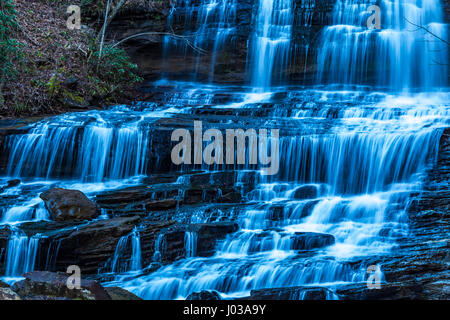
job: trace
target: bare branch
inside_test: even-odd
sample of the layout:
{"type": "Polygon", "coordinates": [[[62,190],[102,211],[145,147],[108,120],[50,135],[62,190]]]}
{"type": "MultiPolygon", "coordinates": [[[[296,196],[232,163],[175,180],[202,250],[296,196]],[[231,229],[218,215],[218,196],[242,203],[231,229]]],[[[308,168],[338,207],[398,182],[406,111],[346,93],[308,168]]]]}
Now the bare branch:
{"type": "Polygon", "coordinates": [[[119,45],[124,42],[134,38],[146,35],[157,35],[161,36],[164,35],[169,36],[178,40],[181,40],[186,42],[188,46],[192,48],[195,51],[202,54],[206,54],[208,52],[207,51],[195,45],[190,41],[187,39],[190,37],[178,35],[174,34],[176,33],[166,32],[143,32],[145,33],[140,33],[132,35],[121,40],[117,42],[111,46],[113,48],[119,45]]]}
{"type": "Polygon", "coordinates": [[[440,38],[440,37],[429,30],[421,25],[418,25],[410,21],[406,18],[404,17],[405,20],[412,25],[420,29],[422,29],[433,36],[434,37],[447,44],[448,45],[450,45],[450,43],[444,39],[440,38]]]}
{"type": "Polygon", "coordinates": [[[105,13],[105,17],[103,27],[101,33],[101,39],[99,49],[99,60],[101,59],[102,55],[103,46],[104,42],[105,33],[107,25],[110,4],[110,0],[108,0],[107,3],[107,5],[105,13]]]}

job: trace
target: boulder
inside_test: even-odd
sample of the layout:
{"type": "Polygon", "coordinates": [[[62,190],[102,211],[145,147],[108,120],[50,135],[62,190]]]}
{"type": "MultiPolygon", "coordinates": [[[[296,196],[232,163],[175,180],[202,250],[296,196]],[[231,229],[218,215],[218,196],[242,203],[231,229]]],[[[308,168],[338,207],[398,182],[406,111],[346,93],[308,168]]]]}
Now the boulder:
{"type": "Polygon", "coordinates": [[[50,300],[68,299],[71,300],[111,300],[111,298],[106,290],[99,284],[96,281],[81,279],[80,289],[69,289],[67,283],[69,275],[62,273],[58,273],[43,271],[33,271],[23,275],[25,279],[17,282],[14,284],[13,289],[18,295],[24,299],[29,300],[41,299],[50,300]]]}
{"type": "Polygon", "coordinates": [[[20,296],[11,289],[12,288],[2,287],[0,285],[0,300],[21,300],[20,296]]]}
{"type": "Polygon", "coordinates": [[[222,300],[219,294],[215,291],[210,291],[204,290],[200,292],[195,292],[190,294],[186,299],[187,300],[204,300],[202,301],[209,300],[222,300]]]}
{"type": "Polygon", "coordinates": [[[45,205],[51,216],[56,221],[76,221],[91,220],[95,218],[99,215],[99,211],[95,203],[90,200],[81,192],[77,190],[69,190],[60,188],[56,188],[47,191],[41,194],[39,198],[44,199],[45,205]]]}

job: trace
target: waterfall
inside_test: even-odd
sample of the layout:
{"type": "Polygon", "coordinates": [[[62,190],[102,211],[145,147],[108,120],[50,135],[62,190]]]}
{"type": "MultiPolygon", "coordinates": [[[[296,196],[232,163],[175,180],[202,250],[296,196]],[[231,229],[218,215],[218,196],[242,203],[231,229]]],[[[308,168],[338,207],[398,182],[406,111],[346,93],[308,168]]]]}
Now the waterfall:
{"type": "Polygon", "coordinates": [[[271,85],[272,79],[277,75],[279,79],[282,72],[289,62],[290,49],[292,33],[293,13],[293,5],[292,0],[260,0],[254,22],[255,24],[253,34],[250,40],[249,57],[251,68],[251,82],[254,87],[265,89],[271,85]]]}
{"type": "Polygon", "coordinates": [[[185,237],[184,239],[186,256],[187,258],[196,256],[197,249],[197,245],[198,237],[196,232],[192,232],[188,231],[185,233],[185,237]]]}
{"type": "Polygon", "coordinates": [[[447,39],[446,26],[443,21],[442,8],[439,0],[425,0],[421,1],[413,0],[383,0],[379,2],[381,25],[381,29],[368,29],[367,22],[372,13],[367,11],[369,4],[353,0],[337,0],[333,13],[332,25],[324,29],[318,56],[318,83],[368,84],[382,86],[397,90],[407,90],[411,88],[419,88],[429,90],[447,86],[447,67],[444,62],[448,60],[447,45],[423,30],[417,28],[409,22],[422,26],[442,39],[447,39]]]}
{"type": "Polygon", "coordinates": [[[202,50],[210,51],[211,55],[209,63],[210,69],[208,73],[210,81],[214,80],[214,72],[218,53],[232,40],[236,26],[236,16],[237,0],[203,0],[199,1],[185,0],[178,0],[174,2],[168,21],[168,29],[173,31],[173,24],[181,20],[184,24],[184,35],[188,41],[178,39],[174,39],[170,36],[165,37],[163,52],[165,56],[176,53],[184,55],[185,59],[189,59],[189,55],[195,56],[193,68],[195,75],[199,72],[200,64],[202,60],[202,50]]]}
{"type": "Polygon", "coordinates": [[[114,255],[111,264],[111,273],[119,273],[133,271],[138,271],[142,269],[142,256],[140,240],[140,234],[136,226],[133,231],[129,234],[120,238],[116,247],[114,255]],[[126,253],[129,252],[131,246],[131,254],[129,259],[126,258],[126,253]]]}
{"type": "Polygon", "coordinates": [[[6,253],[6,265],[5,276],[12,277],[21,275],[30,271],[33,271],[35,266],[39,243],[39,236],[34,236],[30,238],[25,235],[19,230],[15,230],[11,236],[8,242],[6,253]]]}
{"type": "Polygon", "coordinates": [[[141,269],[142,269],[142,261],[141,263],[142,258],[141,255],[142,255],[141,251],[140,238],[140,234],[136,226],[132,233],[131,237],[132,249],[132,253],[130,267],[130,271],[137,271],[141,269]]]}
{"type": "Polygon", "coordinates": [[[162,260],[162,253],[164,249],[165,243],[165,235],[162,233],[160,233],[157,238],[155,242],[155,247],[154,251],[153,260],[155,262],[161,262],[162,260]]]}
{"type": "Polygon", "coordinates": [[[393,183],[407,182],[414,177],[414,173],[419,172],[426,168],[429,162],[435,159],[441,132],[431,129],[412,134],[396,133],[349,133],[332,135],[293,137],[283,138],[280,143],[280,153],[285,154],[288,159],[298,158],[294,161],[288,161],[281,164],[279,177],[283,179],[294,180],[305,183],[325,183],[330,186],[332,194],[344,194],[371,193],[385,190],[393,183]]]}
{"type": "MultiPolygon", "coordinates": [[[[280,152],[283,156],[278,175],[270,177],[257,177],[254,189],[244,195],[248,202],[246,207],[238,211],[235,219],[240,229],[217,243],[213,257],[205,258],[193,255],[193,235],[187,231],[184,241],[187,259],[177,261],[162,268],[151,274],[125,282],[124,287],[147,299],[180,299],[200,290],[216,290],[228,298],[245,297],[254,289],[300,286],[324,286],[330,289],[343,284],[366,281],[368,267],[363,263],[349,263],[355,259],[363,262],[365,257],[376,257],[385,255],[395,248],[396,239],[408,235],[408,219],[406,210],[410,193],[420,190],[421,175],[437,160],[437,152],[443,128],[449,116],[448,107],[435,107],[436,99],[419,105],[416,101],[374,96],[359,92],[307,91],[294,92],[284,98],[286,102],[279,107],[273,103],[274,114],[282,114],[280,109],[301,102],[290,112],[296,116],[289,119],[300,133],[280,137],[280,152]],[[193,270],[187,276],[185,270],[193,270]]],[[[241,170],[236,181],[236,187],[248,178],[249,171],[241,170]]],[[[208,215],[194,213],[190,221],[207,222],[208,215]]],[[[160,251],[162,236],[157,239],[156,252],[160,251]]],[[[177,180],[178,184],[186,182],[187,178],[183,175],[177,180]]],[[[327,299],[337,299],[336,294],[328,292],[327,299]]],[[[295,297],[299,299],[308,297],[305,292],[295,297]]],[[[378,277],[383,278],[381,268],[378,277]]]]}
{"type": "MultiPolygon", "coordinates": [[[[60,223],[48,223],[50,216],[38,195],[49,188],[61,187],[80,190],[105,207],[97,221],[80,224],[79,229],[90,223],[108,224],[105,220],[120,216],[139,215],[138,224],[120,235],[113,254],[105,263],[106,279],[114,279],[114,285],[125,288],[145,299],[184,299],[194,292],[216,290],[223,298],[236,299],[250,296],[253,290],[302,286],[308,288],[292,295],[292,299],[307,299],[312,289],[324,289],[326,299],[337,299],[336,289],[365,282],[369,265],[384,260],[398,247],[398,240],[409,237],[408,207],[411,195],[423,192],[422,184],[430,169],[438,162],[440,141],[450,122],[449,93],[437,91],[447,86],[447,67],[429,61],[447,61],[448,49],[428,34],[414,28],[404,18],[424,26],[443,39],[447,38],[441,6],[437,0],[380,0],[381,30],[367,29],[369,3],[353,0],[337,0],[332,13],[332,24],[321,31],[319,48],[312,42],[297,43],[298,33],[293,24],[312,29],[316,20],[326,20],[315,15],[316,2],[309,0],[255,0],[244,5],[250,20],[247,34],[243,32],[238,0],[176,0],[167,27],[183,24],[182,38],[165,37],[164,52],[179,57],[178,63],[187,63],[194,79],[207,74],[207,84],[162,80],[146,87],[153,102],[114,106],[106,110],[69,113],[41,120],[5,137],[2,147],[7,163],[0,179],[0,224],[14,226],[5,248],[0,248],[6,262],[6,276],[16,277],[35,268],[40,236],[27,237],[20,229],[22,222],[41,224],[59,239],[67,239],[51,228],[60,223]],[[263,176],[259,165],[246,164],[175,166],[170,157],[171,131],[187,127],[196,120],[205,121],[205,128],[223,130],[234,128],[279,130],[280,169],[275,175],[263,176]],[[244,37],[249,51],[245,54],[250,87],[213,84],[223,50],[233,42],[235,37],[244,37]],[[300,79],[308,80],[306,74],[317,67],[318,87],[276,86],[277,81],[283,82],[295,51],[298,55],[300,79]],[[22,179],[18,186],[10,188],[7,182],[12,177],[22,179]],[[304,9],[303,14],[296,17],[298,6],[304,9]],[[199,54],[198,49],[207,50],[210,54],[199,54]],[[145,266],[150,257],[155,263],[145,266]],[[110,274],[129,273],[116,277],[110,274]]],[[[55,241],[48,246],[45,269],[52,269],[64,262],[57,259],[60,248],[71,241],[55,241]]],[[[376,277],[383,279],[383,267],[377,266],[376,277]]],[[[235,159],[242,154],[235,148],[232,155],[235,159]]]]}
{"type": "Polygon", "coordinates": [[[49,220],[49,213],[45,208],[44,204],[40,198],[36,197],[26,202],[19,206],[13,206],[7,209],[1,217],[0,223],[4,224],[17,222],[21,221],[34,221],[49,220]]]}
{"type": "Polygon", "coordinates": [[[120,238],[116,247],[111,266],[111,272],[126,272],[126,267],[124,271],[124,269],[120,267],[120,260],[124,252],[125,252],[128,241],[128,236],[124,236],[120,238]]]}
{"type": "Polygon", "coordinates": [[[139,126],[142,119],[125,123],[118,127],[114,127],[100,116],[94,113],[92,115],[98,118],[92,123],[92,118],[85,122],[86,127],[80,127],[83,123],[72,123],[74,115],[68,115],[38,123],[26,134],[14,136],[10,142],[10,147],[7,174],[12,177],[38,177],[47,178],[67,176],[87,181],[99,182],[107,179],[121,179],[135,176],[145,173],[145,169],[148,146],[148,133],[139,126]],[[48,147],[51,142],[52,148],[48,147]]]}

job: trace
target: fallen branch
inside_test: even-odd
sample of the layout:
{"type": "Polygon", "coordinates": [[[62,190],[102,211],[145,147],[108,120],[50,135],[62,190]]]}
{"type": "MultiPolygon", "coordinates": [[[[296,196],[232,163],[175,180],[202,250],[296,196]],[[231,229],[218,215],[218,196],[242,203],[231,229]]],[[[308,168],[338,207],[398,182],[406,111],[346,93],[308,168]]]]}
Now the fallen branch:
{"type": "Polygon", "coordinates": [[[418,25],[410,21],[406,18],[404,18],[407,22],[416,27],[420,29],[422,29],[434,37],[447,44],[448,45],[450,45],[450,43],[444,39],[440,38],[440,37],[429,30],[421,25],[418,25]]]}
{"type": "Polygon", "coordinates": [[[189,47],[190,47],[195,51],[202,54],[206,54],[208,52],[207,51],[195,45],[190,41],[187,39],[190,37],[186,36],[176,35],[176,34],[168,32],[143,32],[145,33],[140,33],[132,35],[121,40],[117,42],[111,46],[113,48],[119,45],[124,42],[134,38],[146,35],[169,36],[175,39],[185,41],[189,47]]]}

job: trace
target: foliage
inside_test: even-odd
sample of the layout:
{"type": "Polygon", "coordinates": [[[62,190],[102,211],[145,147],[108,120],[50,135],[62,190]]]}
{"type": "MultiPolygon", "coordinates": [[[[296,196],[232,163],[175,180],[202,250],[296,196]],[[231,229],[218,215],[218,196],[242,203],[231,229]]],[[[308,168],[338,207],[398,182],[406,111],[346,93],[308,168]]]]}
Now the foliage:
{"type": "Polygon", "coordinates": [[[91,64],[91,69],[95,71],[96,76],[101,80],[107,82],[114,83],[117,85],[130,85],[142,81],[140,77],[135,74],[137,66],[131,62],[128,56],[124,50],[116,47],[108,46],[104,46],[100,59],[100,53],[97,47],[94,45],[90,47],[93,54],[93,58],[91,64]]]}
{"type": "Polygon", "coordinates": [[[11,0],[2,0],[0,3],[0,75],[2,81],[12,77],[16,74],[14,64],[21,56],[21,52],[20,50],[21,44],[13,38],[19,27],[16,18],[16,13],[13,1],[11,0]]]}

